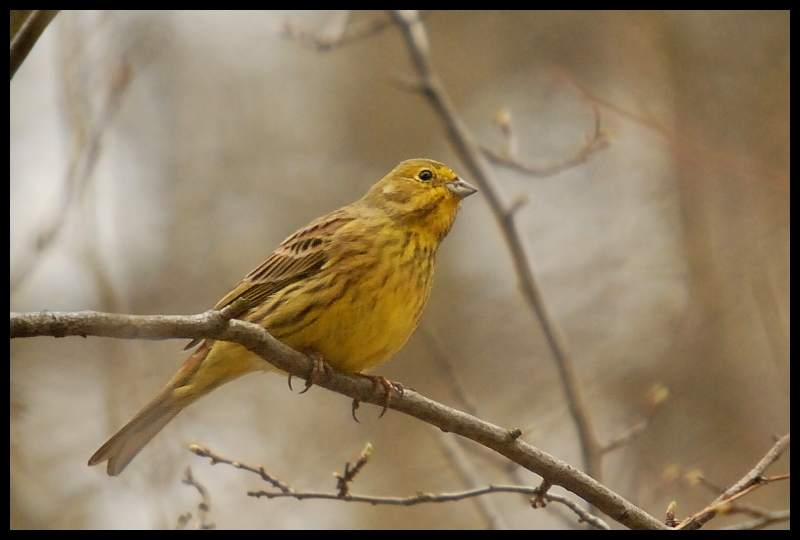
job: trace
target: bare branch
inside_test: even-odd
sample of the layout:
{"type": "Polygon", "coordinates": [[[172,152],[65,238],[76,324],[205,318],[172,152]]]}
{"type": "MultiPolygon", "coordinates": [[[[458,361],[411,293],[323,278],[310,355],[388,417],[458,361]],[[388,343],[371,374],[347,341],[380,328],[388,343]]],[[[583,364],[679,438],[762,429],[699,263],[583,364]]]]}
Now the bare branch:
{"type": "MultiPolygon", "coordinates": [[[[279,369],[305,379],[311,371],[313,361],[305,355],[293,350],[272,337],[264,328],[248,322],[227,318],[231,313],[224,311],[190,316],[135,316],[92,312],[11,314],[10,334],[12,338],[40,336],[99,336],[132,339],[211,339],[235,342],[254,352],[279,369]]],[[[574,493],[625,526],[632,528],[665,528],[662,523],[590,477],[565,463],[521,440],[516,431],[500,427],[426,398],[412,390],[407,390],[389,402],[389,408],[414,417],[447,432],[458,434],[495,451],[525,468],[574,493]]],[[[314,382],[318,385],[360,401],[383,406],[385,402],[384,391],[365,378],[331,370],[314,382]]]]}
{"type": "Polygon", "coordinates": [[[778,438],[774,445],[752,470],[733,486],[724,492],[715,502],[721,502],[729,498],[735,494],[747,488],[764,480],[763,474],[770,465],[775,462],[790,445],[790,433],[778,438]]]}
{"type": "Polygon", "coordinates": [[[12,80],[15,74],[45,29],[60,10],[11,10],[10,68],[10,80],[12,80]]]}
{"type": "MultiPolygon", "coordinates": [[[[574,512],[578,517],[580,522],[585,522],[596,529],[605,530],[611,530],[611,527],[601,519],[593,515],[574,501],[560,495],[548,493],[540,498],[548,502],[556,502],[565,506],[574,512]]],[[[537,501],[538,506],[532,503],[533,508],[547,507],[537,501]]],[[[539,499],[538,492],[534,499],[539,499]]]]}
{"type": "Polygon", "coordinates": [[[601,459],[601,445],[595,433],[579,384],[576,370],[563,333],[551,315],[526,253],[522,239],[515,225],[513,212],[508,212],[500,198],[496,180],[492,176],[479,148],[456,109],[433,66],[429,52],[430,46],[426,30],[417,12],[412,10],[392,11],[393,18],[402,31],[419,79],[419,91],[429,102],[442,121],[451,143],[483,193],[501,230],[511,255],[522,293],[530,308],[539,319],[556,364],[569,407],[579,435],[585,469],[589,475],[598,480],[602,480],[601,459]]]}
{"type": "Polygon", "coordinates": [[[594,115],[594,128],[593,132],[571,158],[567,159],[560,163],[545,167],[536,167],[522,162],[516,155],[516,140],[513,130],[510,113],[504,110],[495,117],[495,122],[500,128],[506,140],[506,146],[501,150],[497,150],[481,145],[481,150],[488,159],[494,163],[531,176],[540,177],[552,176],[565,170],[585,163],[592,154],[608,147],[609,143],[607,134],[601,128],[601,119],[599,109],[596,103],[591,102],[594,115]]]}
{"type": "Polygon", "coordinates": [[[294,498],[298,500],[314,499],[335,500],[343,500],[349,502],[367,503],[375,505],[412,506],[425,503],[434,503],[455,502],[492,493],[522,493],[529,494],[533,492],[533,488],[526,486],[489,486],[472,490],[460,492],[435,494],[421,492],[411,496],[405,497],[374,496],[349,494],[341,498],[337,492],[322,492],[293,490],[287,493],[281,492],[259,491],[249,491],[248,495],[258,498],[265,497],[269,499],[280,498],[294,498]]]}
{"type": "Polygon", "coordinates": [[[790,520],[790,510],[783,510],[770,513],[754,520],[753,520],[722,529],[723,530],[757,530],[774,523],[778,523],[788,521],[790,520]]]}
{"type": "Polygon", "coordinates": [[[368,462],[372,452],[372,445],[369,442],[361,453],[355,465],[351,467],[349,462],[345,464],[345,469],[344,473],[335,473],[334,475],[337,479],[337,484],[336,488],[340,498],[347,498],[350,494],[350,485],[361,470],[368,462]]]}
{"type": "Polygon", "coordinates": [[[546,502],[545,498],[549,490],[553,486],[550,482],[545,479],[543,479],[540,485],[536,490],[535,497],[530,500],[531,504],[533,508],[541,508],[546,506],[546,502]]]}
{"type": "MultiPolygon", "coordinates": [[[[774,445],[752,470],[733,486],[725,491],[705,509],[685,520],[675,528],[693,530],[698,529],[717,515],[726,503],[730,503],[753,490],[774,480],[762,476],[765,470],[780,457],[780,455],[790,446],[790,433],[779,438],[774,445]]],[[[786,479],[785,474],[775,479],[786,479]]]]}
{"type": "MultiPolygon", "coordinates": [[[[404,78],[400,86],[408,90],[418,91],[426,97],[443,122],[450,140],[486,198],[499,225],[510,252],[523,294],[529,306],[539,319],[556,363],[572,416],[580,438],[585,470],[595,479],[602,480],[601,458],[602,447],[594,432],[586,405],[579,389],[578,377],[563,333],[550,315],[545,300],[530,264],[521,238],[514,222],[514,213],[522,204],[514,204],[509,209],[501,202],[497,185],[482,157],[481,149],[474,141],[434,69],[430,57],[430,47],[426,29],[417,10],[392,11],[392,18],[403,32],[417,76],[404,78]]],[[[595,133],[600,134],[598,110],[595,106],[595,133]]]]}
{"type": "MultiPolygon", "coordinates": [[[[280,491],[249,491],[248,495],[258,498],[263,497],[270,499],[280,498],[338,500],[376,505],[413,506],[425,503],[438,503],[453,502],[475,498],[494,493],[514,493],[538,496],[541,489],[527,486],[493,485],[457,492],[436,494],[419,492],[412,496],[400,497],[357,495],[341,490],[337,482],[337,492],[320,492],[295,489],[267,474],[262,466],[252,466],[223,457],[207,449],[192,445],[189,449],[202,457],[210,458],[212,464],[226,464],[259,475],[280,491]]],[[[565,497],[548,493],[542,497],[549,502],[557,502],[566,506],[578,515],[579,519],[599,529],[611,529],[606,523],[590,514],[574,502],[565,497]]],[[[340,479],[347,474],[336,473],[334,476],[340,479]]]]}
{"type": "Polygon", "coordinates": [[[211,459],[211,465],[215,465],[220,463],[229,465],[233,467],[257,474],[264,480],[283,492],[291,492],[291,488],[276,478],[271,476],[263,467],[256,468],[243,463],[229,460],[203,447],[194,444],[189,446],[190,451],[201,457],[206,457],[211,459]]]}
{"type": "MultiPolygon", "coordinates": [[[[211,507],[211,499],[208,490],[199,481],[194,478],[190,467],[187,467],[182,481],[184,484],[193,486],[197,489],[201,496],[201,501],[198,505],[198,513],[196,521],[196,528],[202,530],[215,529],[214,523],[207,523],[206,519],[211,507]]],[[[179,518],[176,529],[181,529],[185,528],[191,518],[191,514],[185,514],[179,518]]]]}

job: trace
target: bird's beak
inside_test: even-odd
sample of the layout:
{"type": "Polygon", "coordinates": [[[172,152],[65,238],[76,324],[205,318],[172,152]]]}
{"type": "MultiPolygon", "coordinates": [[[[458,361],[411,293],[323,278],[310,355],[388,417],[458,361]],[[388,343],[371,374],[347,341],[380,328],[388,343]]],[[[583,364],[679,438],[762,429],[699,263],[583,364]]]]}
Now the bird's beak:
{"type": "Polygon", "coordinates": [[[467,197],[477,192],[479,190],[464,180],[457,176],[455,179],[445,184],[448,190],[462,199],[467,197]]]}

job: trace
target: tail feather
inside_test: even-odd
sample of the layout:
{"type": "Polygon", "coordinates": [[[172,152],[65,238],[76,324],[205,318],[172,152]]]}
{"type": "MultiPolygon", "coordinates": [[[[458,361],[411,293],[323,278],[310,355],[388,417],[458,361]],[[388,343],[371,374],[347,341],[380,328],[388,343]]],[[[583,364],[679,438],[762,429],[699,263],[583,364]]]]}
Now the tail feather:
{"type": "Polygon", "coordinates": [[[111,476],[118,476],[123,470],[147,443],[151,440],[184,408],[173,402],[170,395],[160,395],[144,408],[94,453],[87,465],[92,466],[108,460],[107,473],[111,476]]]}
{"type": "Polygon", "coordinates": [[[219,386],[250,372],[265,368],[268,364],[241,346],[226,342],[216,342],[207,340],[191,355],[157,396],[94,453],[87,464],[91,466],[107,461],[107,473],[111,476],[118,476],[144,446],[151,440],[182,410],[219,386]]]}
{"type": "Polygon", "coordinates": [[[95,452],[88,462],[89,467],[108,460],[107,471],[109,476],[118,476],[144,446],[158,434],[179,412],[202,396],[202,391],[190,393],[182,398],[177,397],[175,391],[187,385],[191,388],[191,383],[209,352],[213,346],[213,342],[206,341],[190,356],[155,398],[142,409],[126,424],[95,452]]]}

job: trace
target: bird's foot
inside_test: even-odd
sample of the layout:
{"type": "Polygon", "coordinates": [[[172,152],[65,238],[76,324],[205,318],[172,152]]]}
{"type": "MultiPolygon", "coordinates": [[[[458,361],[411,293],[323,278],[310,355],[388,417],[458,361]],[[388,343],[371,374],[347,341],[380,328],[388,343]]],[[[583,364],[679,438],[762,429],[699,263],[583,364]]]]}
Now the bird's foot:
{"type": "MultiPolygon", "coordinates": [[[[366,374],[355,373],[354,375],[370,380],[375,388],[379,385],[383,387],[385,391],[385,398],[382,411],[379,416],[379,418],[383,417],[387,410],[389,405],[394,397],[395,393],[402,397],[404,390],[402,383],[391,381],[382,376],[364,375],[366,374]]],[[[356,422],[359,422],[356,416],[356,410],[359,408],[360,402],[354,398],[352,405],[351,413],[353,418],[356,422]]]]}
{"type": "MultiPolygon", "coordinates": [[[[316,351],[313,350],[309,351],[303,351],[312,361],[311,369],[305,379],[305,387],[299,394],[304,394],[317,382],[327,377],[329,372],[333,370],[321,354],[316,351]]],[[[288,384],[290,389],[293,390],[292,385],[292,375],[288,374],[288,384]]]]}

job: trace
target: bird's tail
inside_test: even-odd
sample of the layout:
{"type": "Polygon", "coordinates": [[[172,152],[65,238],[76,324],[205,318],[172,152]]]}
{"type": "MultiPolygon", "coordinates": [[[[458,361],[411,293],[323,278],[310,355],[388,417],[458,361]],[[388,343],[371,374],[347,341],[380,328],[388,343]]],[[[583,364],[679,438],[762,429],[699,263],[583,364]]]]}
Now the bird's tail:
{"type": "Polygon", "coordinates": [[[92,466],[107,461],[107,473],[111,476],[119,475],[144,446],[151,440],[182,410],[204,395],[221,385],[267,364],[242,347],[232,343],[206,341],[194,352],[156,397],[141,410],[93,454],[87,465],[92,466]]]}
{"type": "Polygon", "coordinates": [[[118,476],[122,471],[147,443],[155,437],[186,405],[177,404],[171,398],[171,388],[165,388],[161,393],[140,411],[126,424],[95,452],[87,464],[91,466],[107,461],[107,473],[111,476],[118,476]]]}

